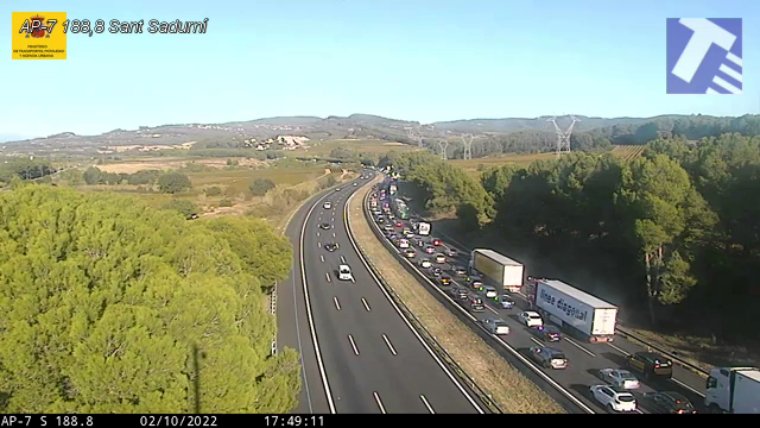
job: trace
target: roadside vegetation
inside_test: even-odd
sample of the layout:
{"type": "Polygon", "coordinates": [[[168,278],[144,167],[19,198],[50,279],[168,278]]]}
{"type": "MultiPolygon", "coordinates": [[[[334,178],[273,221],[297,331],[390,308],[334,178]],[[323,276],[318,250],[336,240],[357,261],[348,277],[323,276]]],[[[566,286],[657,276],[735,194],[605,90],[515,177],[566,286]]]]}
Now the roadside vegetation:
{"type": "Polygon", "coordinates": [[[293,407],[300,387],[298,355],[289,349],[270,357],[276,319],[267,312],[266,293],[273,281],[283,279],[289,272],[291,253],[290,244],[263,221],[241,217],[188,222],[182,215],[152,209],[133,198],[109,194],[84,193],[45,185],[16,183],[13,188],[0,194],[0,305],[4,311],[0,323],[0,409],[5,413],[121,412],[126,413],[218,413],[287,412],[293,407]]]}
{"type": "MultiPolygon", "coordinates": [[[[380,165],[393,164],[408,182],[406,189],[432,217],[458,218],[440,223],[468,243],[487,244],[524,262],[532,275],[558,277],[621,305],[624,322],[662,332],[675,332],[711,338],[713,348],[731,344],[756,343],[760,337],[753,324],[747,322],[760,307],[760,191],[760,138],[726,134],[692,143],[679,137],[653,140],[642,151],[641,156],[630,154],[622,159],[610,154],[573,153],[558,160],[540,160],[527,165],[507,165],[482,170],[479,183],[452,163],[446,163],[429,154],[411,154],[385,157],[380,165]]],[[[707,354],[710,346],[700,342],[707,354]]]]}

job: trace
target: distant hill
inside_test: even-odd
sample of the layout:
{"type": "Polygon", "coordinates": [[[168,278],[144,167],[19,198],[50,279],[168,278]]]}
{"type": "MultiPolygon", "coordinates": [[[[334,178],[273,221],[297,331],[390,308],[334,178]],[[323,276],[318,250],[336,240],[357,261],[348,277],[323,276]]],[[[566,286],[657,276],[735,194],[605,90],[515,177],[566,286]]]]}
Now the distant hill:
{"type": "MultiPolygon", "coordinates": [[[[366,114],[353,114],[347,117],[331,116],[324,118],[309,116],[276,117],[216,124],[170,124],[153,127],[140,127],[136,130],[116,129],[100,135],[83,136],[65,132],[41,138],[0,143],[0,153],[17,155],[34,154],[59,154],[93,156],[108,147],[141,145],[158,146],[186,145],[196,149],[211,147],[233,148],[253,140],[259,141],[283,135],[302,136],[314,140],[339,139],[382,139],[416,145],[416,140],[411,138],[410,131],[420,132],[425,141],[444,138],[458,140],[458,135],[471,134],[479,138],[481,147],[476,152],[483,154],[510,150],[525,151],[542,151],[551,149],[555,141],[553,125],[547,121],[549,116],[531,118],[475,119],[437,122],[423,125],[418,122],[401,120],[366,114]]],[[[580,120],[574,127],[574,141],[581,141],[580,147],[601,147],[611,144],[642,144],[658,136],[679,135],[695,139],[727,132],[737,132],[747,135],[760,135],[760,116],[722,117],[699,115],[665,115],[647,118],[610,118],[578,116],[573,116],[580,120]]],[[[564,131],[571,122],[571,115],[554,118],[564,131]]]]}

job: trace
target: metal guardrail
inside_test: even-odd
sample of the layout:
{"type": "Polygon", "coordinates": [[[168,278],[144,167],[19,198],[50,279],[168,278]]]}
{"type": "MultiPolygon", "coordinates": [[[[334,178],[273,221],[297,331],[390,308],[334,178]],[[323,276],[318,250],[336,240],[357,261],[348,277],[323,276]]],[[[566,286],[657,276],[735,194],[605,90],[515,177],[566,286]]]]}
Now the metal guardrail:
{"type": "MultiPolygon", "coordinates": [[[[467,386],[492,413],[504,413],[485,390],[483,390],[445,350],[431,333],[423,326],[422,322],[418,319],[389,285],[378,269],[367,255],[359,242],[356,242],[357,246],[363,254],[366,261],[383,286],[415,328],[439,357],[467,386]]],[[[374,224],[371,217],[368,203],[370,191],[365,196],[362,202],[362,212],[370,227],[377,238],[388,248],[389,244],[374,224]]],[[[409,272],[409,267],[405,264],[405,268],[409,272]]],[[[415,275],[414,271],[408,273],[415,275]]]]}
{"type": "MultiPolygon", "coordinates": [[[[270,307],[271,315],[276,317],[277,303],[277,288],[278,282],[275,282],[274,284],[272,293],[270,299],[270,307]]],[[[271,355],[274,356],[276,355],[278,350],[277,337],[277,329],[274,330],[271,346],[271,355]]]]}
{"type": "MultiPolygon", "coordinates": [[[[700,367],[688,362],[659,346],[649,342],[637,335],[623,328],[617,327],[615,328],[616,333],[624,337],[640,343],[649,349],[657,352],[667,357],[677,364],[681,367],[705,378],[709,375],[709,372],[700,367]]],[[[450,236],[444,233],[436,233],[448,241],[454,243],[463,250],[471,251],[472,249],[450,236]]]]}

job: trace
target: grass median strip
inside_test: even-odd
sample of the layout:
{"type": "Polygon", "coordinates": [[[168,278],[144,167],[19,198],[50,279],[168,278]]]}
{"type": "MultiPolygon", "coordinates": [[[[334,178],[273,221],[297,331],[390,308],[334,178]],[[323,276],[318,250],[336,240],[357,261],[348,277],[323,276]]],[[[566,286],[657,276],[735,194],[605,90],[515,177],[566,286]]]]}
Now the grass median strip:
{"type": "Polygon", "coordinates": [[[362,202],[370,187],[361,190],[352,198],[349,213],[353,235],[365,254],[388,284],[426,329],[467,374],[485,391],[504,413],[565,413],[561,406],[506,361],[490,346],[465,325],[422,286],[416,278],[400,266],[400,262],[391,255],[374,234],[362,212],[362,202]]]}

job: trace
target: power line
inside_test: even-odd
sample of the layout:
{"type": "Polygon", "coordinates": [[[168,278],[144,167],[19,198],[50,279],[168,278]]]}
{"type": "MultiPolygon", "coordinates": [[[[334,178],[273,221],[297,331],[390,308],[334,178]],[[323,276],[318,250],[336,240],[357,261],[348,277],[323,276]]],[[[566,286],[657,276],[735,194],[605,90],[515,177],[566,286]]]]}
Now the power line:
{"type": "Polygon", "coordinates": [[[551,118],[546,120],[553,123],[557,136],[557,142],[556,153],[558,158],[562,153],[569,153],[571,150],[570,143],[570,139],[575,123],[582,121],[574,117],[575,116],[570,116],[572,120],[571,124],[566,131],[562,131],[562,130],[558,125],[556,121],[556,117],[551,118]]]}
{"type": "Polygon", "coordinates": [[[468,160],[472,159],[472,144],[474,137],[470,134],[465,134],[461,136],[461,137],[464,147],[463,158],[464,160],[468,160]]]}

